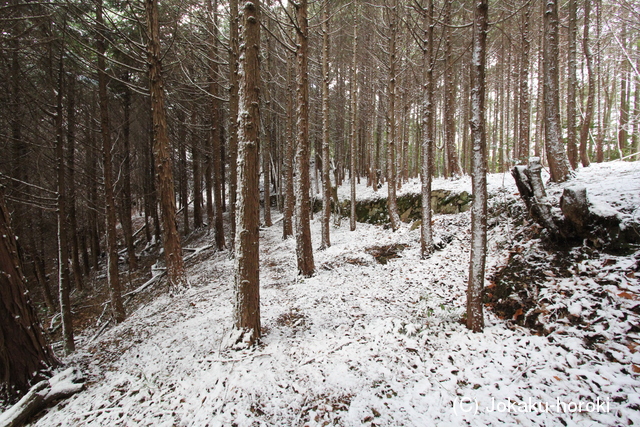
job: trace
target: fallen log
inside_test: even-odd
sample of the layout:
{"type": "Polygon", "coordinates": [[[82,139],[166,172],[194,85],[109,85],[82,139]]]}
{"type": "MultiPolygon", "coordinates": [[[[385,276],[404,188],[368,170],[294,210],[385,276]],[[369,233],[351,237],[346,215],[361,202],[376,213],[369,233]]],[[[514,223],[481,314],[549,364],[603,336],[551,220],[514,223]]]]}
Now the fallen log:
{"type": "Polygon", "coordinates": [[[67,398],[83,389],[83,378],[80,372],[77,368],[70,368],[46,380],[40,382],[33,386],[27,394],[14,405],[6,411],[0,415],[0,427],[9,427],[20,426],[44,409],[56,401],[67,398]]]}

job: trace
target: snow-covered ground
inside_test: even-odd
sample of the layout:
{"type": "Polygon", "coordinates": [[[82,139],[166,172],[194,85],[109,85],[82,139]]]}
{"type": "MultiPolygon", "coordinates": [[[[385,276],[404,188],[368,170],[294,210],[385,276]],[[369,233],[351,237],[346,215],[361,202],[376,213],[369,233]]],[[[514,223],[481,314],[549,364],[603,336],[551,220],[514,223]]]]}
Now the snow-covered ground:
{"type": "MultiPolygon", "coordinates": [[[[362,223],[351,233],[346,220],[331,229],[332,247],[314,253],[317,275],[304,279],[296,276],[295,241],[282,241],[280,223],[261,232],[261,302],[263,334],[262,344],[253,350],[231,351],[220,346],[231,325],[233,264],[226,253],[214,253],[189,269],[191,288],[175,298],[164,294],[129,315],[128,319],[90,343],[87,338],[66,362],[82,366],[89,381],[85,390],[48,411],[34,424],[42,427],[84,425],[107,426],[311,426],[334,425],[352,426],[569,425],[630,425],[640,423],[640,356],[634,344],[640,341],[638,255],[592,257],[575,268],[593,275],[557,280],[550,271],[546,285],[549,314],[562,308],[577,318],[590,315],[595,299],[606,295],[611,304],[601,304],[590,324],[605,338],[596,345],[585,340],[575,323],[558,321],[554,332],[544,337],[485,311],[486,329],[481,333],[471,333],[459,321],[464,311],[469,252],[469,213],[435,216],[435,234],[448,244],[426,261],[419,258],[419,230],[406,223],[397,232],[362,223]],[[381,265],[372,254],[381,247],[393,247],[400,255],[381,265]],[[610,353],[601,347],[616,338],[610,353]],[[590,289],[605,293],[594,298],[590,289]]],[[[580,170],[573,182],[585,183],[591,196],[637,219],[640,202],[640,163],[617,162],[580,170]]],[[[490,229],[488,275],[505,264],[517,233],[515,222],[506,215],[490,229]]],[[[489,176],[492,203],[512,203],[518,194],[510,174],[489,176]]],[[[468,177],[453,181],[435,180],[434,188],[471,191],[468,177]]],[[[312,221],[314,248],[320,243],[320,222],[312,221]]],[[[541,250],[535,242],[520,245],[525,252],[541,250]]],[[[370,198],[373,192],[361,186],[359,195],[370,198]]],[[[559,195],[559,188],[549,188],[552,197],[559,195]]],[[[419,188],[416,182],[407,184],[403,189],[419,188]]]]}

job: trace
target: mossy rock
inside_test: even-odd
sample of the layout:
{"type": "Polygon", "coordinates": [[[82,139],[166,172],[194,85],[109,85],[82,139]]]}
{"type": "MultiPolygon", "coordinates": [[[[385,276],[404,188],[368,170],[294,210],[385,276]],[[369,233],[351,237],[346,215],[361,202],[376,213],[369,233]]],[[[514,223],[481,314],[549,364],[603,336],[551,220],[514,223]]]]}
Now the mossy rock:
{"type": "MultiPolygon", "coordinates": [[[[453,214],[467,211],[470,207],[472,197],[468,192],[464,191],[459,193],[446,190],[432,190],[431,205],[434,214],[453,214]]],[[[384,224],[389,223],[389,218],[386,198],[380,198],[373,200],[365,200],[356,202],[356,220],[360,222],[374,224],[384,224]]],[[[421,194],[406,194],[401,196],[397,197],[397,206],[403,222],[421,221],[422,198],[421,194]]],[[[348,218],[350,214],[350,200],[343,200],[340,205],[342,217],[348,218]]],[[[314,212],[319,212],[322,208],[322,199],[314,199],[313,204],[314,212]]],[[[332,200],[332,212],[335,212],[335,207],[332,200]]]]}

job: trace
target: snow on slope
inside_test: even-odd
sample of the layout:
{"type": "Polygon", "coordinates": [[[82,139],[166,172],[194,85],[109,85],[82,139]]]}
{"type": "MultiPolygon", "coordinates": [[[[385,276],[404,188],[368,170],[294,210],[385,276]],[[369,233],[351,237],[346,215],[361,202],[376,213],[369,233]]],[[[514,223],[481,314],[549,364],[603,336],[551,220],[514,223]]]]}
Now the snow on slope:
{"type": "MultiPolygon", "coordinates": [[[[83,365],[90,382],[86,390],[53,408],[34,424],[38,426],[175,426],[300,426],[341,425],[345,426],[576,425],[626,425],[640,422],[640,380],[634,366],[640,363],[637,353],[628,350],[623,361],[613,361],[568,333],[556,332],[550,340],[485,313],[487,326],[483,333],[473,334],[458,322],[464,311],[469,241],[469,213],[435,216],[436,235],[452,242],[427,260],[419,259],[419,232],[406,223],[396,233],[379,226],[359,223],[355,232],[348,232],[348,220],[331,230],[332,247],[315,253],[317,275],[307,279],[296,277],[295,241],[282,241],[279,225],[261,232],[261,301],[264,336],[261,346],[253,351],[227,351],[220,344],[231,325],[233,265],[226,253],[217,253],[189,270],[192,287],[179,297],[161,296],[100,337],[96,342],[82,346],[67,362],[83,365]],[[392,245],[403,250],[386,264],[376,262],[369,248],[392,245]]],[[[616,201],[637,212],[639,192],[626,193],[640,185],[639,163],[611,163],[579,171],[576,180],[588,184],[590,193],[613,206],[616,201]],[[623,183],[615,178],[622,173],[626,177],[623,183]]],[[[489,271],[504,263],[516,226],[506,217],[489,231],[489,271]]],[[[494,202],[515,197],[516,190],[509,175],[490,176],[490,191],[499,193],[494,202]]],[[[464,189],[466,178],[455,181],[436,180],[434,188],[464,189]]],[[[320,242],[320,222],[311,222],[315,248],[320,242]]],[[[628,292],[638,297],[637,278],[630,278],[628,292]]]]}

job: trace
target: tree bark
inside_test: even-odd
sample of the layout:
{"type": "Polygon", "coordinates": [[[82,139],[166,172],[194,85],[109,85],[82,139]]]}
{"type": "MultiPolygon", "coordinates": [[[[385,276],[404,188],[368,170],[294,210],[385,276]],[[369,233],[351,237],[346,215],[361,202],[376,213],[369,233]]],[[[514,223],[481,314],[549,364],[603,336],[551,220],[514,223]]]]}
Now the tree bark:
{"type": "Polygon", "coordinates": [[[28,390],[31,383],[41,378],[41,372],[55,367],[59,364],[45,339],[40,322],[30,301],[23,274],[21,261],[18,255],[15,236],[10,225],[10,216],[4,200],[4,193],[0,188],[0,377],[1,381],[0,394],[11,401],[28,390]]]}
{"type": "Polygon", "coordinates": [[[547,0],[544,15],[544,24],[545,32],[543,57],[544,61],[543,73],[544,77],[544,84],[545,138],[545,146],[552,182],[563,182],[571,177],[570,165],[562,141],[562,132],[560,119],[559,98],[559,75],[558,62],[559,54],[558,9],[557,0],[547,0]]]}
{"type": "Polygon", "coordinates": [[[488,27],[488,0],[478,0],[476,5],[473,29],[472,65],[471,63],[472,77],[471,102],[472,108],[471,128],[472,138],[472,191],[474,198],[471,209],[471,248],[469,278],[467,294],[467,327],[475,332],[483,331],[484,325],[482,295],[484,283],[486,256],[487,230],[486,138],[485,123],[485,82],[486,42],[488,27]]]}
{"type": "Polygon", "coordinates": [[[295,207],[296,227],[296,249],[298,270],[300,274],[306,277],[312,276],[315,270],[310,228],[310,215],[311,211],[310,192],[309,157],[310,144],[309,135],[309,117],[308,48],[308,34],[307,0],[302,0],[294,5],[296,11],[297,55],[297,97],[298,101],[297,124],[296,174],[295,181],[296,203],[295,207]]]}
{"type": "Polygon", "coordinates": [[[188,285],[182,253],[181,243],[176,224],[176,210],[172,169],[164,100],[164,87],[161,62],[157,0],[145,0],[146,19],[148,35],[147,42],[147,58],[149,69],[149,77],[151,98],[153,129],[153,148],[161,208],[163,240],[168,279],[173,292],[179,292],[188,285]]]}
{"type": "Polygon", "coordinates": [[[242,340],[250,345],[258,340],[261,335],[259,281],[259,224],[260,220],[259,197],[259,160],[260,110],[259,103],[260,81],[259,55],[260,51],[260,0],[245,1],[241,21],[241,33],[242,41],[240,49],[239,78],[239,105],[241,113],[239,117],[238,140],[239,144],[238,175],[239,182],[237,211],[234,320],[235,327],[242,332],[242,340]]]}

